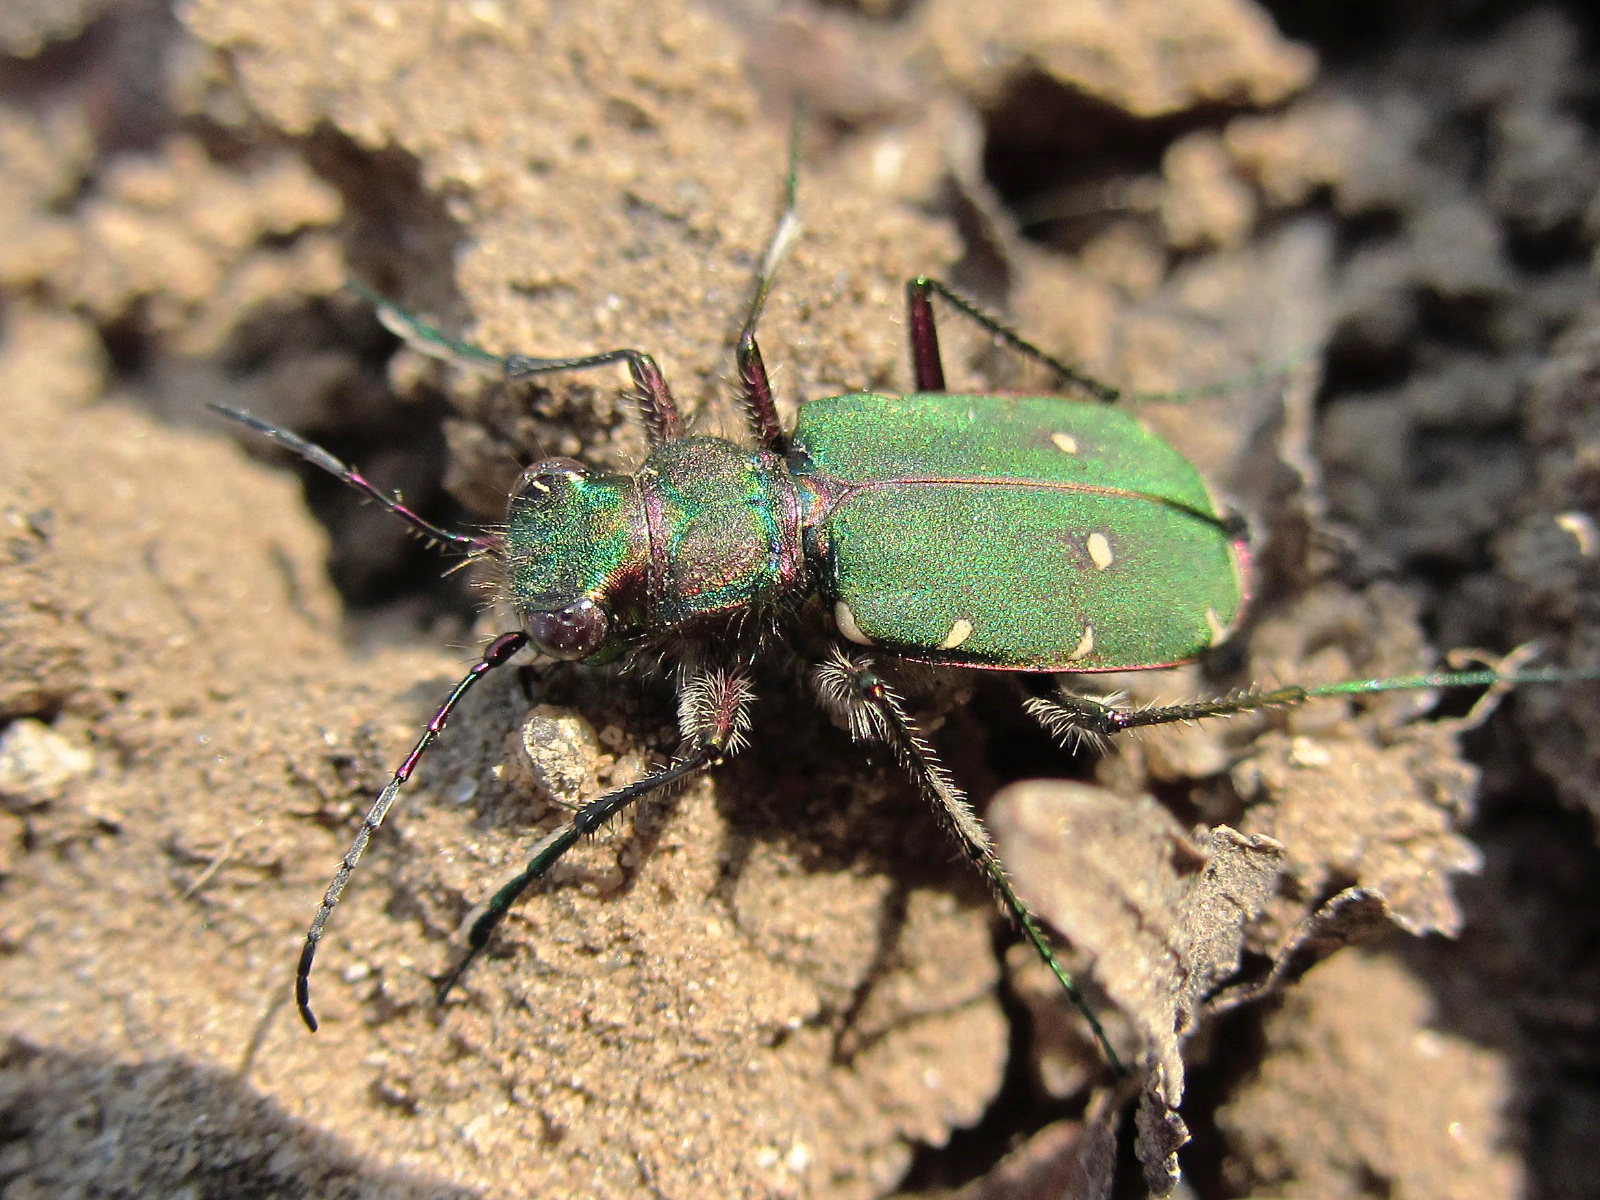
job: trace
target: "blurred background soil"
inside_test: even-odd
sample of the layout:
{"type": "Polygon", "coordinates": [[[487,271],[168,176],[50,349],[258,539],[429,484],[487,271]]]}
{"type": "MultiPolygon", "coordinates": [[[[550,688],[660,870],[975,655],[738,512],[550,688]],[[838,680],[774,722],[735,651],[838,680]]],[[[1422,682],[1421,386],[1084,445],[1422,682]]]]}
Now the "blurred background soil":
{"type": "MultiPolygon", "coordinates": [[[[1104,1063],[886,755],[851,747],[784,661],[765,675],[753,749],[675,798],[617,821],[522,902],[449,1005],[432,1001],[466,918],[573,801],[636,778],[676,745],[668,681],[537,663],[492,676],[463,706],[377,840],[324,940],[314,992],[324,1028],[309,1036],[287,999],[303,927],[368,803],[486,636],[510,626],[487,581],[458,572],[374,508],[209,417],[207,401],[241,406],[320,442],[443,523],[493,524],[520,464],[549,453],[626,467],[644,450],[617,377],[594,373],[512,390],[458,377],[399,345],[340,284],[349,274],[493,350],[555,355],[628,345],[651,351],[700,427],[732,430],[732,343],[780,201],[790,103],[802,99],[801,239],[781,273],[761,336],[783,407],[853,388],[908,389],[901,283],[921,271],[951,279],[1050,351],[1135,391],[1225,390],[1142,408],[1254,520],[1260,540],[1251,628],[1204,667],[1112,681],[1140,700],[1430,668],[1458,647],[1498,655],[1537,640],[1543,664],[1600,665],[1599,136],[1595,32],[1581,5],[1200,2],[561,0],[9,0],[0,21],[0,1196],[21,1197],[1017,1197],[1141,1194],[1130,1126],[1113,1136],[1104,1063]]],[[[1391,933],[1340,951],[1280,994],[1201,1023],[1186,1047],[1184,1183],[1195,1197],[1584,1197],[1600,1172],[1600,709],[1594,685],[1520,690],[1488,722],[1408,694],[1152,732],[1098,755],[1060,751],[1020,715],[1021,682],[953,675],[909,682],[936,743],[980,804],[1015,781],[1046,776],[1079,786],[1004,792],[993,812],[1025,893],[1051,916],[1122,1046],[1144,1026],[1116,1004],[1146,951],[1116,931],[1166,929],[1141,863],[1185,864],[1195,828],[1225,824],[1283,845],[1281,874],[1242,932],[1243,978],[1259,980],[1319,905],[1352,886],[1380,896],[1391,933]],[[1021,855],[1023,816],[1055,803],[1084,814],[1057,855],[1021,855]]],[[[1047,386],[947,315],[946,356],[957,388],[1047,386]]]]}

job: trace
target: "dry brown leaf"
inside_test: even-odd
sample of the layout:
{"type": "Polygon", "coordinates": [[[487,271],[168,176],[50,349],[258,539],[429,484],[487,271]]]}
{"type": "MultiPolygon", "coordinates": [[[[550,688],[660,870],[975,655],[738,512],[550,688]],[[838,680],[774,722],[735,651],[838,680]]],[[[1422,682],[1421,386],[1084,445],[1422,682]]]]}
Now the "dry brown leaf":
{"type": "Polygon", "coordinates": [[[1164,1196],[1169,1194],[1182,1178],[1176,1152],[1190,1139],[1188,1128],[1174,1105],[1181,1096],[1181,1077],[1176,1092],[1172,1092],[1173,1082],[1164,1065],[1158,1064],[1146,1079],[1136,1114],[1136,1152],[1142,1167],[1146,1186],[1153,1195],[1164,1196]]]}
{"type": "Polygon", "coordinates": [[[1151,1189],[1163,1195],[1178,1181],[1176,1151],[1188,1134],[1175,1110],[1185,1089],[1181,1048],[1211,990],[1238,970],[1245,923],[1264,908],[1277,877],[1284,850],[1269,838],[1244,836],[1224,825],[1191,838],[1172,815],[1149,796],[1130,800],[1096,787],[1063,781],[1032,781],[1003,789],[989,809],[989,821],[1022,898],[1077,946],[1094,955],[1097,981],[1138,1030],[1143,1054],[1153,1065],[1139,1113],[1139,1148],[1151,1189]]]}
{"type": "Polygon", "coordinates": [[[1344,946],[1369,940],[1391,926],[1393,918],[1383,897],[1374,891],[1351,887],[1335,896],[1304,921],[1277,953],[1270,973],[1263,978],[1229,987],[1210,998],[1206,1006],[1208,1015],[1215,1015],[1261,998],[1299,980],[1313,967],[1344,946]]]}

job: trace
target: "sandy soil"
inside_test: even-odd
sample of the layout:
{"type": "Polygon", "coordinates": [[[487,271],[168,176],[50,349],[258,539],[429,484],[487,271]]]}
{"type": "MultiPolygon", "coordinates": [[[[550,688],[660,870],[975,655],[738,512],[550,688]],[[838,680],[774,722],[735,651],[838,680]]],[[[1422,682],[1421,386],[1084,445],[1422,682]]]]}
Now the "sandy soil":
{"type": "MultiPolygon", "coordinates": [[[[786,420],[805,397],[907,386],[901,283],[923,270],[954,280],[1048,349],[1132,390],[1209,393],[1141,407],[1258,526],[1251,626],[1208,665],[1113,680],[1137,701],[1425,669],[1462,646],[1497,655],[1536,639],[1546,662],[1594,667],[1600,626],[1600,321],[1591,262],[1600,227],[1589,46],[1561,10],[1490,9],[1457,26],[1400,7],[1273,18],[1244,0],[1120,4],[679,2],[104,0],[8,4],[0,15],[0,396],[0,1195],[12,1197],[1096,1196],[1171,1185],[1160,1140],[1187,1124],[1183,1187],[1196,1196],[1582,1197],[1596,1173],[1600,705],[1593,685],[1521,690],[1486,724],[1407,694],[1150,732],[1095,755],[1061,752],[1024,718],[1016,680],[908,673],[913,704],[1013,860],[1019,889],[1051,920],[1122,1052],[1160,1064],[1140,1111],[886,755],[851,746],[782,660],[763,676],[754,747],[673,799],[622,818],[522,902],[449,1004],[432,999],[472,911],[575,800],[638,777],[676,745],[668,680],[537,664],[501,671],[468,698],[380,835],[329,929],[315,983],[321,1032],[301,1028],[288,993],[302,931],[360,816],[481,643],[510,618],[381,513],[236,436],[203,405],[233,403],[317,439],[441,521],[493,523],[519,464],[549,453],[620,467],[643,451],[619,378],[595,374],[514,390],[466,379],[399,345],[340,284],[350,274],[492,349],[554,355],[627,344],[651,351],[699,426],[733,430],[731,344],[780,199],[790,99],[803,96],[802,236],[783,270],[761,334],[786,420]]],[[[955,386],[1039,389],[1042,381],[945,318],[955,386]]]]}

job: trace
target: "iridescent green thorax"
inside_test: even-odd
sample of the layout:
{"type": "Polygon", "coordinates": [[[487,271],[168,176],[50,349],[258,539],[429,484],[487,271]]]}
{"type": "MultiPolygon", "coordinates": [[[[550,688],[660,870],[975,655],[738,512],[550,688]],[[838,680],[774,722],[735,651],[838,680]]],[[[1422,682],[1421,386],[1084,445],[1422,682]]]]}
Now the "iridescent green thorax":
{"type": "Polygon", "coordinates": [[[797,482],[820,497],[824,508],[807,532],[807,549],[818,566],[818,582],[845,637],[926,661],[1008,669],[1101,670],[1148,667],[1192,660],[1226,635],[1236,622],[1244,598],[1241,553],[1193,464],[1121,410],[1049,397],[857,394],[803,404],[793,441],[797,482]]]}
{"type": "Polygon", "coordinates": [[[795,490],[785,465],[773,455],[744,449],[722,438],[700,437],[668,442],[653,451],[638,476],[652,545],[651,563],[655,621],[664,626],[771,603],[803,582],[805,565],[801,555],[795,490]]]}
{"type": "Polygon", "coordinates": [[[675,439],[656,448],[634,476],[588,475],[577,464],[545,470],[532,469],[509,503],[506,551],[509,597],[526,623],[531,615],[558,612],[587,599],[606,615],[606,649],[614,653],[689,622],[768,606],[805,580],[794,487],[783,462],[771,454],[751,451],[717,437],[675,439]]]}

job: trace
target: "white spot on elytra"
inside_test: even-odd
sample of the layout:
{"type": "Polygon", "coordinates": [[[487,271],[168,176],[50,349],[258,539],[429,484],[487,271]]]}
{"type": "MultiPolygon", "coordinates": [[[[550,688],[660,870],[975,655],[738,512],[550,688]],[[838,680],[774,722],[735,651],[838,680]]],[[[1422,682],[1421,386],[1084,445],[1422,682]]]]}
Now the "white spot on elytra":
{"type": "Polygon", "coordinates": [[[1081,638],[1074,650],[1066,656],[1067,661],[1078,661],[1092,653],[1095,646],[1095,637],[1093,628],[1091,624],[1086,623],[1081,638]]]}
{"type": "Polygon", "coordinates": [[[1103,533],[1095,532],[1088,536],[1086,545],[1090,557],[1097,569],[1104,571],[1114,562],[1114,556],[1108,539],[1103,533]]]}
{"type": "Polygon", "coordinates": [[[940,645],[941,649],[950,650],[959,647],[970,637],[973,631],[973,624],[964,617],[955,621],[945,638],[940,645]]]}
{"type": "Polygon", "coordinates": [[[850,607],[842,600],[835,603],[834,614],[836,623],[841,633],[849,640],[855,643],[869,646],[875,643],[861,630],[850,607]]]}
{"type": "Polygon", "coordinates": [[[1077,440],[1064,432],[1056,432],[1051,435],[1051,442],[1063,452],[1069,454],[1076,454],[1079,448],[1077,440]]]}
{"type": "Polygon", "coordinates": [[[1227,627],[1223,624],[1214,608],[1208,607],[1205,612],[1205,617],[1210,634],[1210,646],[1216,646],[1226,639],[1228,632],[1227,627]]]}

